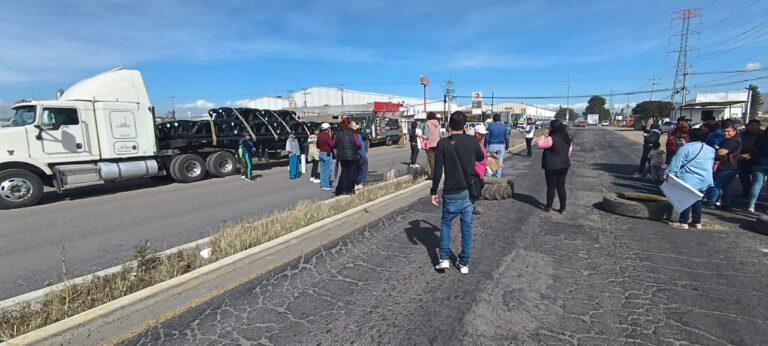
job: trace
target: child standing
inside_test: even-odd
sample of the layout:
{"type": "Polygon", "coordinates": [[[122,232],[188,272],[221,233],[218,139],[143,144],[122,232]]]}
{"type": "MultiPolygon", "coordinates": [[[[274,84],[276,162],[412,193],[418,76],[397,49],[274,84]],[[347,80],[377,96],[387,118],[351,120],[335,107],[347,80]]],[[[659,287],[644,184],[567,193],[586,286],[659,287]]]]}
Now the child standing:
{"type": "Polygon", "coordinates": [[[650,162],[651,174],[652,179],[657,182],[661,182],[662,179],[665,161],[665,151],[660,148],[660,142],[656,142],[652,144],[652,150],[648,153],[648,158],[650,162]]]}

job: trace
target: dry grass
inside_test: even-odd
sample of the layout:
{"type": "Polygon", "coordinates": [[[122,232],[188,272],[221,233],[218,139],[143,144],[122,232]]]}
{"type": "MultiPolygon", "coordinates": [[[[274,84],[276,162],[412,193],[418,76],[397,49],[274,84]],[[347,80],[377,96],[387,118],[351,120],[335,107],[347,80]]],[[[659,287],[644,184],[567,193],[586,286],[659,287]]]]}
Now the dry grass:
{"type": "MultiPolygon", "coordinates": [[[[124,264],[122,270],[115,273],[99,277],[84,283],[73,285],[65,285],[64,289],[48,294],[41,303],[34,306],[24,306],[8,311],[0,311],[0,343],[80,313],[148,287],[173,278],[223,258],[267,242],[314,223],[414,185],[422,179],[414,175],[414,179],[407,179],[383,183],[359,192],[354,196],[336,199],[327,203],[301,201],[293,207],[258,220],[226,225],[214,234],[211,241],[212,255],[205,260],[200,256],[197,248],[188,249],[163,257],[158,256],[156,251],[145,244],[136,248],[134,256],[127,263],[135,261],[135,265],[124,264]]],[[[64,282],[68,281],[64,247],[62,243],[62,273],[64,282]]]]}

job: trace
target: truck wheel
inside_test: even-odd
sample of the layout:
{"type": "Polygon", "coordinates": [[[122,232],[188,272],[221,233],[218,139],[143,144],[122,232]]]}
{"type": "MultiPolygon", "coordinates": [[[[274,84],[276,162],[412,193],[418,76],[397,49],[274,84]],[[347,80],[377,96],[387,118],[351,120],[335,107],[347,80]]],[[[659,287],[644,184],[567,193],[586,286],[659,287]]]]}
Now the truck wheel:
{"type": "Polygon", "coordinates": [[[386,136],[386,140],[385,142],[386,146],[390,146],[393,145],[393,141],[392,137],[388,136],[387,138],[386,136]]]}
{"type": "Polygon", "coordinates": [[[18,169],[10,169],[5,171],[0,172],[0,209],[11,209],[29,206],[34,204],[42,197],[43,191],[43,185],[42,181],[37,175],[26,170],[18,169]]]}
{"type": "Polygon", "coordinates": [[[189,183],[199,181],[205,178],[206,174],[206,169],[204,160],[199,156],[195,154],[186,154],[175,158],[172,162],[171,169],[173,170],[173,174],[178,182],[185,183],[189,183]]]}
{"type": "Polygon", "coordinates": [[[213,154],[208,157],[206,161],[206,167],[210,175],[214,177],[219,178],[225,177],[231,175],[235,173],[238,166],[237,159],[229,152],[225,151],[221,151],[213,154]]]}

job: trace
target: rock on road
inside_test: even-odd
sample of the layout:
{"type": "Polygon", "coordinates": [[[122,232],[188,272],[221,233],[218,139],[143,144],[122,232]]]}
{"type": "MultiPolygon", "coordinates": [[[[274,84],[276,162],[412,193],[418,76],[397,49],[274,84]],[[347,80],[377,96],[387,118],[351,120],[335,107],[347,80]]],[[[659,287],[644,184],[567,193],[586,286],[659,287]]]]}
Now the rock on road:
{"type": "MultiPolygon", "coordinates": [[[[626,137],[604,129],[575,129],[574,165],[568,178],[569,214],[544,214],[541,209],[545,190],[538,152],[532,160],[513,155],[505,172],[516,180],[516,199],[480,202],[483,212],[476,220],[470,275],[461,275],[453,268],[440,273],[433,269],[439,237],[439,210],[423,200],[345,238],[200,305],[128,340],[126,344],[343,344],[675,344],[683,340],[696,344],[764,344],[768,337],[768,260],[758,249],[767,245],[766,237],[740,228],[729,219],[706,214],[716,229],[696,232],[675,230],[662,223],[610,215],[594,207],[604,191],[653,187],[631,177],[640,146],[626,137]]],[[[454,224],[454,252],[458,241],[454,224]]]]}
{"type": "MultiPolygon", "coordinates": [[[[147,240],[155,248],[166,249],[206,237],[224,222],[238,221],[244,218],[255,218],[291,206],[302,199],[325,199],[331,194],[320,190],[319,185],[308,182],[308,174],[295,181],[289,180],[286,166],[256,170],[257,182],[249,183],[237,177],[212,179],[190,184],[154,181],[149,179],[106,185],[97,185],[70,191],[63,195],[47,191],[39,205],[17,210],[0,210],[0,300],[42,288],[47,281],[57,282],[61,280],[61,250],[60,243],[64,242],[65,256],[70,278],[87,274],[117,265],[133,254],[135,247],[147,240]]],[[[410,154],[408,147],[393,147],[373,147],[369,156],[369,169],[383,171],[391,169],[403,170],[410,154]]],[[[420,162],[426,162],[426,156],[421,152],[420,162]]]]}

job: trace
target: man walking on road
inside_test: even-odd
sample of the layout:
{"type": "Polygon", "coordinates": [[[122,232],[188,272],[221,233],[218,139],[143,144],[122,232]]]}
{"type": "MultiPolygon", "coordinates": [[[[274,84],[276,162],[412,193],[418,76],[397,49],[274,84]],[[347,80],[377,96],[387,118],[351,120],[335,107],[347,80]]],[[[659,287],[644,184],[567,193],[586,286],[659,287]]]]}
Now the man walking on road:
{"type": "Polygon", "coordinates": [[[461,251],[455,264],[463,275],[468,273],[472,240],[472,223],[474,204],[470,196],[468,186],[468,177],[478,179],[474,170],[475,162],[483,161],[484,155],[477,141],[474,137],[464,134],[464,128],[466,124],[466,115],[462,112],[454,112],[449,120],[450,136],[439,140],[435,153],[435,163],[431,191],[431,202],[437,207],[439,201],[437,192],[443,172],[445,172],[445,180],[443,190],[443,198],[439,258],[435,269],[442,270],[450,268],[451,223],[459,215],[461,223],[461,251]]]}
{"type": "Polygon", "coordinates": [[[489,155],[494,155],[497,157],[500,167],[495,170],[494,175],[495,176],[500,178],[502,174],[502,167],[505,153],[509,148],[509,129],[500,120],[500,114],[493,114],[493,121],[488,128],[488,134],[485,139],[485,144],[489,155]]]}
{"type": "Polygon", "coordinates": [[[333,190],[330,177],[331,173],[332,153],[335,143],[333,138],[330,133],[330,124],[326,123],[322,123],[320,132],[317,137],[317,147],[320,152],[321,172],[320,176],[321,184],[321,189],[326,190],[333,190]]]}

